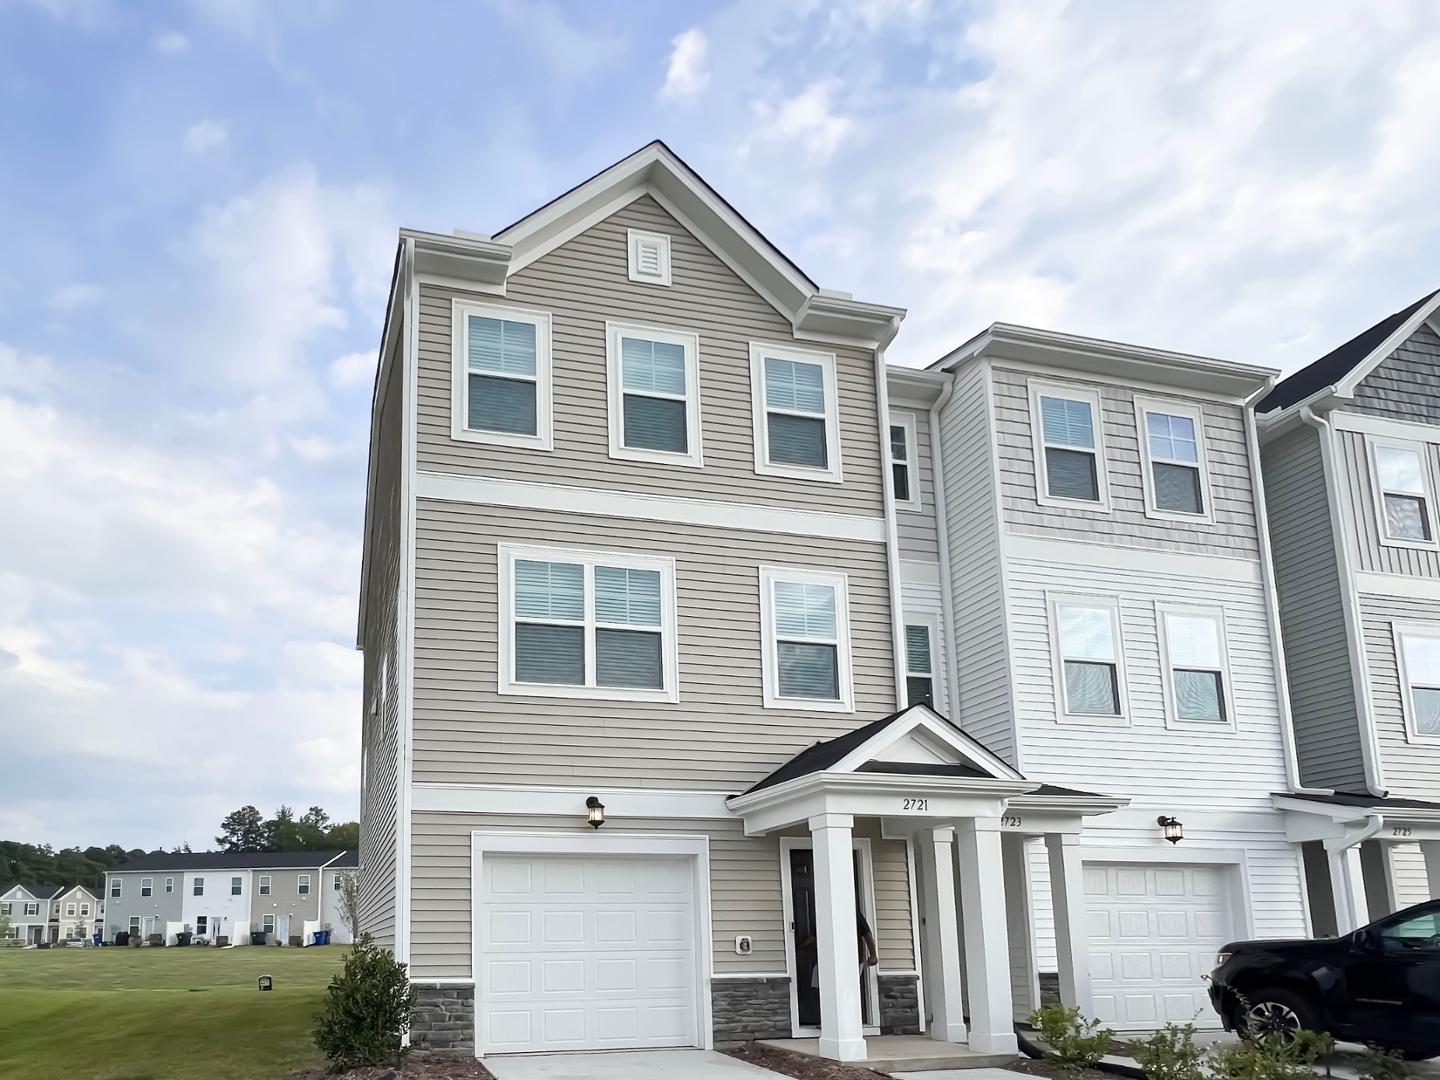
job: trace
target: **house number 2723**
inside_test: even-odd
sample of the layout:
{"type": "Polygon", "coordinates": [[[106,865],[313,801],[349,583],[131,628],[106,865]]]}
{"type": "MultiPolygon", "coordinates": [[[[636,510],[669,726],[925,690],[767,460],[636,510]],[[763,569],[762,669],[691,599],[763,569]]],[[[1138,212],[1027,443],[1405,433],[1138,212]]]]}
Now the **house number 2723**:
{"type": "Polygon", "coordinates": [[[928,811],[928,798],[905,798],[903,801],[903,811],[913,811],[924,812],[928,811]]]}

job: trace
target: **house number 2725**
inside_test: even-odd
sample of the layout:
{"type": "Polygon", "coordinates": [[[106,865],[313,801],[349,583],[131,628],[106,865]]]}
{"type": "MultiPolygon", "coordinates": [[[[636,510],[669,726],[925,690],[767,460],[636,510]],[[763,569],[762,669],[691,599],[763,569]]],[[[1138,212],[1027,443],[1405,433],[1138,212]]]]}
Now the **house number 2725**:
{"type": "Polygon", "coordinates": [[[908,811],[913,811],[924,812],[928,811],[928,799],[924,798],[905,798],[903,801],[903,810],[908,811]]]}

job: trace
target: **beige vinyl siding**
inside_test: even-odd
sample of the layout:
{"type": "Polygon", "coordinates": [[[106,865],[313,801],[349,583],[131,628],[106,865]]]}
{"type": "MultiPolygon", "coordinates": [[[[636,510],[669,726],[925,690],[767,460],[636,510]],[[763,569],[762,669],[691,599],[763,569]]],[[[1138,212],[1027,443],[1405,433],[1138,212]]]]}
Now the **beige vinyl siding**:
{"type": "Polygon", "coordinates": [[[1354,685],[1329,498],[1317,430],[1303,424],[1262,447],[1262,466],[1299,764],[1303,784],[1349,790],[1364,790],[1364,771],[1354,685]]]}
{"type": "Polygon", "coordinates": [[[1436,777],[1440,775],[1440,741],[1412,741],[1407,737],[1403,709],[1403,689],[1398,668],[1393,623],[1429,623],[1440,627],[1440,607],[1433,600],[1375,596],[1362,594],[1360,602],[1375,728],[1380,749],[1385,785],[1391,795],[1430,800],[1436,798],[1436,777]]]}
{"type": "Polygon", "coordinates": [[[419,469],[669,496],[693,497],[874,516],[883,515],[875,359],[871,351],[795,341],[789,322],[647,195],[540,258],[507,279],[505,299],[476,294],[470,298],[551,312],[553,328],[553,451],[547,452],[458,441],[451,437],[452,298],[460,294],[445,288],[423,286],[420,304],[418,455],[419,469]],[[613,319],[698,334],[704,470],[609,458],[605,322],[613,319]],[[750,365],[750,342],[776,342],[835,355],[844,482],[838,484],[755,474],[750,365]],[[628,280],[626,228],[664,232],[672,237],[672,285],[667,288],[628,280]]]}
{"type": "Polygon", "coordinates": [[[920,511],[908,510],[898,506],[896,515],[898,543],[901,558],[933,562],[938,560],[938,544],[935,517],[935,492],[928,409],[899,403],[891,405],[890,414],[893,422],[898,423],[903,416],[913,417],[916,446],[911,448],[913,461],[911,469],[912,485],[918,484],[921,500],[920,511]]]}
{"type": "Polygon", "coordinates": [[[906,581],[901,586],[903,620],[906,624],[924,622],[929,625],[927,618],[934,618],[933,630],[939,634],[932,642],[932,649],[936,662],[936,668],[932,675],[934,682],[934,708],[943,714],[949,711],[948,705],[950,684],[948,639],[949,633],[943,610],[942,587],[925,583],[906,581]]]}
{"type": "Polygon", "coordinates": [[[1180,522],[1146,517],[1143,483],[1143,466],[1135,406],[1136,391],[1123,387],[1018,371],[997,364],[994,370],[997,451],[1000,456],[1005,521],[1010,531],[1100,543],[1258,558],[1258,543],[1242,409],[1237,405],[1186,399],[1179,395],[1145,391],[1138,396],[1163,400],[1171,399],[1202,409],[1210,488],[1206,495],[1213,512],[1213,524],[1180,522]],[[1109,513],[1039,504],[1038,500],[1028,381],[1094,390],[1100,396],[1110,503],[1109,513]]]}
{"type": "MultiPolygon", "coordinates": [[[[1344,507],[1358,570],[1436,579],[1440,577],[1440,548],[1424,549],[1386,545],[1382,543],[1366,435],[1360,432],[1336,429],[1338,468],[1340,495],[1344,507]]],[[[1431,492],[1440,492],[1440,443],[1423,443],[1422,462],[1428,473],[1431,492]]]]}
{"type": "MultiPolygon", "coordinates": [[[[619,832],[708,836],[714,971],[719,974],[777,974],[786,970],[779,836],[746,837],[738,820],[676,820],[644,819],[611,820],[605,827],[619,832]],[[733,945],[737,935],[750,935],[754,947],[750,956],[738,956],[733,945]]],[[[587,836],[590,830],[583,823],[550,817],[481,815],[416,811],[413,815],[413,888],[412,975],[417,979],[471,977],[471,833],[476,830],[561,831],[587,836]]],[[[877,822],[857,822],[856,836],[870,836],[875,869],[877,936],[882,972],[914,970],[914,964],[905,843],[879,839],[877,822]]]]}
{"type": "Polygon", "coordinates": [[[991,751],[1015,765],[1016,760],[1003,580],[995,506],[994,467],[985,365],[975,365],[955,374],[956,390],[941,417],[941,467],[946,495],[946,518],[955,618],[947,666],[953,674],[958,700],[957,724],[991,751]]]}
{"type": "Polygon", "coordinates": [[[317,866],[301,870],[254,870],[251,887],[251,930],[261,930],[263,915],[275,913],[278,928],[283,917],[290,916],[290,935],[301,935],[303,920],[317,921],[319,917],[320,871],[317,866]],[[310,893],[302,898],[298,893],[298,878],[303,874],[308,874],[310,879],[310,893]],[[259,877],[268,874],[272,881],[271,894],[262,896],[259,891],[259,877]]]}
{"type": "Polygon", "coordinates": [[[400,582],[404,566],[404,517],[401,486],[404,403],[402,368],[397,354],[389,365],[389,377],[379,401],[380,416],[375,487],[372,496],[369,577],[361,586],[366,590],[366,621],[361,633],[364,662],[362,789],[360,852],[362,870],[358,904],[361,929],[385,947],[394,948],[398,826],[397,801],[402,652],[398,638],[400,582]],[[389,671],[388,689],[376,715],[371,714],[387,662],[389,671]]]}
{"type": "Polygon", "coordinates": [[[1353,400],[1347,404],[1346,409],[1416,422],[1434,424],[1440,423],[1440,337],[1430,325],[1423,325],[1357,385],[1353,400]]]}
{"type": "Polygon", "coordinates": [[[740,793],[812,742],[845,733],[894,710],[896,699],[885,553],[881,544],[831,541],[822,546],[810,538],[577,515],[555,511],[523,511],[425,499],[417,507],[417,578],[414,775],[418,781],[542,784],[579,782],[740,793]],[[679,703],[507,696],[497,694],[497,548],[503,542],[675,557],[678,618],[679,703]],[[761,565],[820,569],[847,574],[855,713],[763,709],[758,569],[761,565]]]}
{"type": "Polygon", "coordinates": [[[1394,887],[1397,910],[1432,899],[1423,852],[1418,843],[1386,843],[1386,848],[1389,854],[1391,878],[1394,887]]]}

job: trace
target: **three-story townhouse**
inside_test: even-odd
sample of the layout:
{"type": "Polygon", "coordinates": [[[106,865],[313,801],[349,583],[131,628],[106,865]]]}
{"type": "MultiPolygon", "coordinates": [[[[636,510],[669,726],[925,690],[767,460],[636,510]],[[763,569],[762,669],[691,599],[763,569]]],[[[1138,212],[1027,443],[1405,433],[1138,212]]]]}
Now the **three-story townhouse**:
{"type": "Polygon", "coordinates": [[[1344,933],[1376,917],[1440,894],[1440,537],[1435,500],[1440,487],[1440,292],[1434,292],[1398,311],[1286,379],[1260,405],[1263,454],[1301,778],[1313,790],[1277,799],[1304,851],[1311,908],[1317,932],[1344,933]]]}
{"type": "Polygon", "coordinates": [[[1251,405],[1277,374],[1267,369],[997,323],[924,371],[891,368],[889,397],[895,483],[912,497],[896,500],[911,697],[932,693],[939,709],[1032,781],[1105,792],[1130,802],[1067,838],[1083,871],[1064,914],[1054,909],[1056,844],[1035,839],[1042,824],[1017,811],[1003,817],[1003,837],[1016,1019],[1023,1019],[1058,975],[1062,997],[1120,1030],[1172,1021],[1219,1025],[1203,987],[1219,944],[1238,937],[1302,935],[1307,928],[1299,855],[1270,799],[1294,787],[1293,756],[1266,548],[1251,405]]]}
{"type": "Polygon", "coordinates": [[[1012,810],[1048,838],[1067,932],[1064,989],[1084,978],[1077,836],[1083,819],[1125,801],[1040,785],[908,695],[883,352],[904,313],[819,288],[672,152],[655,142],[492,236],[401,231],[374,393],[358,643],[365,654],[362,777],[362,924],[407,964],[424,1002],[411,1036],[417,1046],[483,1055],[538,1050],[709,1045],[758,1037],[816,1036],[810,1048],[832,1058],[864,1059],[870,1035],[917,1031],[982,1050],[1015,1052],[1000,822],[1012,810]],[[876,964],[856,965],[862,923],[873,931],[876,964]]]}

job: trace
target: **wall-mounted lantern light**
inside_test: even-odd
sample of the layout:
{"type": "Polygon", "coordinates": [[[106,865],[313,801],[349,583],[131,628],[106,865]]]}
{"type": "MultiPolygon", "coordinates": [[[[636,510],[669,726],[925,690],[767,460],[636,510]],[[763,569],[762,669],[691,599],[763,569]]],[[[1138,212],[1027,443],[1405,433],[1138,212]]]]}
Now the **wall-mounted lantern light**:
{"type": "Polygon", "coordinates": [[[1157,818],[1157,823],[1161,828],[1165,839],[1173,844],[1177,844],[1184,838],[1183,825],[1176,817],[1162,815],[1157,818]]]}
{"type": "Polygon", "coordinates": [[[605,807],[597,797],[592,795],[586,801],[588,825],[597,830],[605,823],[605,807]]]}

